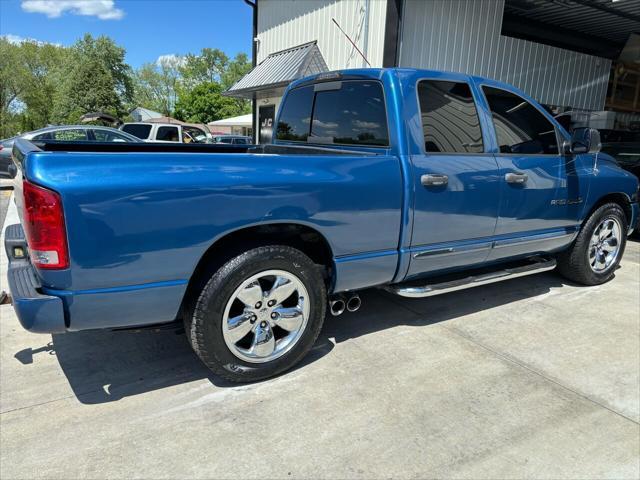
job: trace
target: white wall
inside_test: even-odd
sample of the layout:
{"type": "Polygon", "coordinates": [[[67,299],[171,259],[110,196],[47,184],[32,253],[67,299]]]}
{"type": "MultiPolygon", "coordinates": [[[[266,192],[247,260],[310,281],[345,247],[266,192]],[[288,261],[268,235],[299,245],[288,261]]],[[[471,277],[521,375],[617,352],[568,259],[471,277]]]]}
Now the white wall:
{"type": "Polygon", "coordinates": [[[260,41],[258,52],[258,64],[271,53],[311,41],[315,40],[330,70],[367,67],[363,59],[332,21],[333,17],[369,60],[371,66],[378,67],[382,65],[386,7],[386,0],[258,0],[258,37],[260,41]]]}
{"type": "Polygon", "coordinates": [[[400,66],[451,71],[474,74],[496,79],[515,85],[542,103],[601,111],[604,105],[611,62],[606,59],[500,35],[501,29],[504,0],[404,0],[402,43],[400,50],[400,66]]]}

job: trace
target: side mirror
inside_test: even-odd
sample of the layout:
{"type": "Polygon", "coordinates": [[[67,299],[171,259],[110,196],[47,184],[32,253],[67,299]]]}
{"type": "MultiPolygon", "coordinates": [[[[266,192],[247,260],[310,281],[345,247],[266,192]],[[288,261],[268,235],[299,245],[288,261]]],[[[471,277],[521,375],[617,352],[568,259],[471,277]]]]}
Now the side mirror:
{"type": "Polygon", "coordinates": [[[12,162],[7,167],[7,171],[0,171],[0,178],[12,179],[15,178],[15,177],[17,173],[17,169],[16,165],[12,162]]]}
{"type": "Polygon", "coordinates": [[[594,128],[578,128],[573,131],[571,142],[571,153],[575,154],[598,153],[601,148],[601,141],[599,131],[594,128]]]}

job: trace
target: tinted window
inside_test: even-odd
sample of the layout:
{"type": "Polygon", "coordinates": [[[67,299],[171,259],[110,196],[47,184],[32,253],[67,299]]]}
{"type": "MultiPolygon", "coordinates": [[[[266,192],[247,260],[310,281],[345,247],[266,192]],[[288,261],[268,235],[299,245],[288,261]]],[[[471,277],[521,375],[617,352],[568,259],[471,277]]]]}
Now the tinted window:
{"type": "Polygon", "coordinates": [[[160,141],[179,142],[179,133],[177,127],[167,126],[163,126],[158,128],[156,136],[156,140],[160,141]]]}
{"type": "Polygon", "coordinates": [[[248,143],[246,139],[242,138],[237,138],[235,139],[234,140],[234,144],[246,144],[248,143]]]}
{"type": "Polygon", "coordinates": [[[465,83],[438,81],[421,81],[418,85],[418,95],[420,106],[425,148],[426,152],[471,153],[480,153],[484,151],[480,124],[475,104],[469,85],[465,83]]]}
{"type": "Polygon", "coordinates": [[[543,114],[532,105],[517,95],[497,88],[483,87],[484,93],[491,109],[498,143],[501,153],[531,154],[558,154],[558,148],[555,127],[543,114]]]}
{"type": "Polygon", "coordinates": [[[374,145],[388,145],[388,136],[385,105],[382,86],[377,82],[352,81],[354,82],[342,82],[342,87],[338,90],[317,91],[316,95],[311,132],[309,141],[325,143],[374,145]]]}
{"type": "Polygon", "coordinates": [[[151,129],[151,125],[145,124],[127,124],[122,127],[122,130],[137,137],[141,139],[148,139],[151,129]]]}
{"type": "Polygon", "coordinates": [[[116,132],[113,132],[105,130],[93,130],[95,141],[100,142],[127,142],[131,141],[129,138],[116,132]]]}
{"type": "Polygon", "coordinates": [[[233,139],[230,137],[218,137],[216,141],[219,143],[222,143],[231,144],[233,139]]]}
{"type": "Polygon", "coordinates": [[[48,140],[52,139],[52,136],[50,132],[45,133],[41,134],[40,134],[33,137],[34,140],[48,140]]]}
{"type": "Polygon", "coordinates": [[[283,106],[277,128],[277,138],[283,140],[306,141],[317,143],[326,143],[368,145],[388,145],[388,136],[385,105],[382,87],[378,82],[360,81],[337,82],[339,88],[315,91],[313,86],[303,87],[290,91],[283,106]]]}
{"type": "Polygon", "coordinates": [[[283,140],[306,141],[308,137],[309,133],[311,113],[313,101],[313,87],[309,86],[292,90],[288,93],[277,127],[277,138],[283,140]]]}

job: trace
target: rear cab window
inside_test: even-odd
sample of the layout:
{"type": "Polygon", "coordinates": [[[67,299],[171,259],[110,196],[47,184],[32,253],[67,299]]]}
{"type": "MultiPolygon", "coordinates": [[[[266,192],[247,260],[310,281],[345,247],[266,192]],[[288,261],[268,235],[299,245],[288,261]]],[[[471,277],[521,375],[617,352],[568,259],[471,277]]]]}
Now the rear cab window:
{"type": "Polygon", "coordinates": [[[152,126],[148,124],[127,124],[122,127],[122,131],[133,135],[139,138],[144,140],[148,139],[151,131],[152,126]]]}
{"type": "Polygon", "coordinates": [[[385,102],[382,85],[378,81],[360,80],[348,80],[344,81],[320,83],[291,90],[287,96],[277,125],[276,139],[283,140],[325,144],[376,146],[389,146],[389,140],[385,102]]]}

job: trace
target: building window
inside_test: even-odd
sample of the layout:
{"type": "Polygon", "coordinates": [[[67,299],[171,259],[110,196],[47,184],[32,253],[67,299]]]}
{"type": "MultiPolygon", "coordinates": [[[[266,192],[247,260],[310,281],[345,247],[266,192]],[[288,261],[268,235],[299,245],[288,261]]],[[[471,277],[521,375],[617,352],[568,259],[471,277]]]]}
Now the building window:
{"type": "Polygon", "coordinates": [[[437,81],[421,81],[418,85],[418,92],[424,137],[425,152],[456,153],[480,153],[484,151],[481,128],[476,107],[469,85],[461,82],[437,81]]]}
{"type": "Polygon", "coordinates": [[[527,101],[512,93],[501,89],[489,87],[482,87],[491,111],[500,153],[515,154],[559,154],[558,145],[555,127],[540,111],[527,101]]]}

